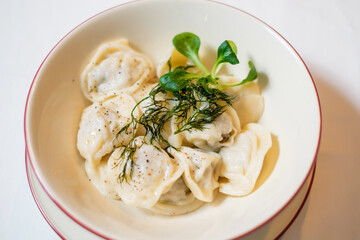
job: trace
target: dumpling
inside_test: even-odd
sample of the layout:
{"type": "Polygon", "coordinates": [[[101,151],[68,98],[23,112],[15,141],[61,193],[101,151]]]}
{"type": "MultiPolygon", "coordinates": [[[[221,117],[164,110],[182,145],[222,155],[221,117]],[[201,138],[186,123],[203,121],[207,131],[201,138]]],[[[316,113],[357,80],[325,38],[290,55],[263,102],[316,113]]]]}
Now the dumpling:
{"type": "Polygon", "coordinates": [[[188,213],[193,211],[197,209],[202,206],[204,202],[201,201],[194,197],[190,190],[186,185],[182,177],[180,177],[174,184],[170,190],[162,195],[156,205],[153,206],[150,210],[154,213],[165,215],[179,215],[188,213]]]}
{"type": "MultiPolygon", "coordinates": [[[[261,94],[259,86],[257,82],[249,82],[245,84],[240,86],[226,88],[225,90],[228,94],[237,96],[232,106],[238,114],[242,127],[248,123],[253,123],[258,122],[262,115],[264,110],[264,99],[261,94]]],[[[239,82],[240,80],[232,76],[219,76],[221,82],[227,84],[233,84],[239,82]]]]}
{"type": "MultiPolygon", "coordinates": [[[[132,96],[135,100],[137,103],[144,99],[144,98],[149,96],[149,94],[153,88],[158,84],[156,83],[146,83],[142,85],[141,86],[141,87],[135,91],[132,95],[132,96]]],[[[140,112],[144,112],[144,108],[146,105],[141,104],[140,110],[142,111],[140,112]]]]}
{"type": "MultiPolygon", "coordinates": [[[[138,103],[142,100],[143,100],[139,105],[140,111],[144,114],[148,107],[152,105],[153,101],[151,98],[148,98],[144,100],[143,99],[149,96],[150,93],[153,88],[156,87],[157,83],[145,83],[136,91],[132,94],[133,97],[136,101],[138,103]]],[[[157,95],[156,93],[155,100],[158,101],[163,101],[166,99],[167,95],[162,93],[158,93],[157,95]]]]}
{"type": "MultiPolygon", "coordinates": [[[[84,110],[80,121],[77,139],[77,146],[80,153],[85,159],[96,165],[100,161],[102,157],[114,150],[114,145],[119,146],[127,143],[131,140],[133,131],[137,130],[130,127],[128,131],[123,134],[113,141],[119,130],[131,121],[130,115],[136,103],[133,98],[126,94],[122,94],[102,102],[95,102],[84,110]]],[[[140,111],[136,108],[134,112],[134,116],[138,116],[140,111]]]]}
{"type": "Polygon", "coordinates": [[[151,62],[148,57],[135,51],[128,45],[128,40],[118,40],[101,45],[81,75],[81,86],[85,97],[91,101],[101,101],[114,95],[117,95],[123,92],[126,93],[131,94],[139,88],[145,82],[154,77],[154,70],[151,62]]]}
{"type": "Polygon", "coordinates": [[[205,129],[201,131],[199,130],[185,131],[184,134],[185,139],[190,143],[194,144],[197,147],[205,150],[214,151],[219,151],[220,147],[232,145],[235,137],[240,131],[240,122],[238,117],[236,113],[233,108],[227,107],[226,111],[216,119],[213,123],[205,125],[205,129]]]}
{"type": "Polygon", "coordinates": [[[182,163],[184,169],[184,173],[183,177],[185,182],[187,186],[191,191],[197,199],[206,202],[211,202],[214,197],[214,190],[219,186],[217,181],[218,179],[218,167],[221,161],[221,157],[219,154],[212,152],[206,152],[199,149],[195,149],[187,147],[181,147],[179,151],[172,149],[168,149],[169,153],[173,155],[176,160],[182,163]]]}
{"type": "Polygon", "coordinates": [[[89,161],[85,161],[85,170],[88,177],[92,184],[94,184],[97,189],[104,195],[108,197],[113,199],[120,200],[120,199],[114,187],[109,180],[108,177],[107,165],[108,161],[109,155],[106,155],[100,162],[99,164],[95,165],[94,165],[89,161]]]}
{"type": "Polygon", "coordinates": [[[244,131],[237,136],[233,145],[222,148],[219,153],[222,157],[222,164],[220,170],[220,182],[219,191],[226,194],[234,196],[242,196],[250,193],[253,189],[262,167],[265,155],[272,145],[271,136],[269,132],[265,128],[258,124],[254,123],[250,123],[245,126],[244,131]]]}
{"type": "MultiPolygon", "coordinates": [[[[182,143],[183,139],[183,133],[173,134],[178,128],[175,122],[176,119],[174,115],[165,125],[162,134],[165,140],[167,140],[170,145],[176,148],[180,147],[182,143]]],[[[149,96],[150,91],[158,84],[155,83],[145,83],[132,95],[137,102],[139,102],[145,98],[149,96]]],[[[139,108],[142,114],[144,114],[152,104],[153,100],[149,98],[139,104],[139,108]]],[[[155,98],[156,101],[164,101],[168,98],[169,99],[173,97],[173,95],[169,93],[168,94],[158,93],[155,98]]],[[[169,109],[174,106],[175,102],[169,100],[163,105],[169,109]]],[[[141,126],[139,126],[139,134],[145,135],[145,129],[141,126]]],[[[166,148],[168,146],[164,143],[160,143],[162,148],[166,148]]],[[[159,105],[161,104],[157,103],[159,105]]]]}
{"type": "Polygon", "coordinates": [[[165,139],[169,142],[170,145],[176,148],[180,148],[183,144],[184,146],[184,132],[182,132],[175,134],[175,133],[178,129],[178,127],[176,123],[176,118],[177,117],[173,116],[170,121],[166,126],[164,135],[165,139]]]}
{"type": "Polygon", "coordinates": [[[123,150],[122,147],[115,150],[110,157],[108,163],[108,177],[119,196],[126,204],[134,206],[148,209],[154,206],[158,201],[163,193],[169,191],[177,179],[183,174],[183,167],[173,159],[163,150],[152,145],[145,143],[143,137],[136,137],[134,142],[136,149],[133,155],[133,164],[130,160],[125,163],[124,159],[120,157],[123,150]],[[124,171],[126,172],[127,176],[122,182],[119,182],[119,174],[124,171]]]}
{"type": "Polygon", "coordinates": [[[168,63],[169,61],[172,69],[181,66],[193,65],[190,60],[180,53],[173,47],[171,47],[169,51],[168,56],[165,60],[159,63],[157,67],[157,75],[159,79],[160,77],[168,72],[169,72],[169,67],[168,63]]]}

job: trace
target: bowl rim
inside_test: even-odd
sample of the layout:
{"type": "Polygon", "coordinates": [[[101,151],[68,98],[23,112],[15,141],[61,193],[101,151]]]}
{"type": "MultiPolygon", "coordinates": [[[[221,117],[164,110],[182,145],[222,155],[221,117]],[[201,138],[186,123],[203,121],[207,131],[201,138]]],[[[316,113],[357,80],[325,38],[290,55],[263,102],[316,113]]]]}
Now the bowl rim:
{"type": "MultiPolygon", "coordinates": [[[[59,229],[52,223],[46,212],[46,210],[41,204],[37,195],[36,194],[36,189],[34,188],[34,184],[31,180],[30,168],[31,170],[32,168],[33,175],[34,173],[36,180],[34,181],[38,180],[30,163],[29,162],[29,154],[26,148],[25,149],[25,168],[28,182],[29,188],[36,204],[41,214],[49,225],[61,239],[66,239],[59,229]]],[[[296,212],[290,221],[281,231],[277,236],[275,239],[279,238],[291,227],[293,223],[297,218],[306,203],[313,185],[314,180],[316,172],[316,163],[312,172],[310,177],[311,177],[309,185],[304,198],[301,203],[296,212]]],[[[74,224],[78,224],[75,221],[74,224]]],[[[234,240],[239,238],[235,238],[232,240],[234,240]]],[[[71,220],[72,221],[73,220],[69,218],[69,220],[71,220]]],[[[45,194],[48,196],[46,193],[45,194]]]]}
{"type": "MultiPolygon", "coordinates": [[[[30,165],[29,166],[30,158],[30,157],[28,153],[27,147],[25,147],[25,167],[28,184],[33,198],[41,214],[45,219],[46,221],[55,232],[61,239],[66,239],[55,226],[50,220],[47,215],[45,211],[41,205],[39,200],[37,196],[36,195],[34,187],[31,181],[29,169],[30,166],[33,169],[30,163],[30,165]]],[[[38,180],[37,176],[36,179],[38,180]]]]}
{"type": "MultiPolygon", "coordinates": [[[[316,148],[311,165],[305,177],[298,188],[288,201],[271,216],[267,219],[257,226],[240,235],[234,237],[233,239],[241,238],[249,235],[262,227],[268,223],[278,215],[292,202],[304,185],[306,181],[310,176],[311,171],[315,168],[317,156],[319,152],[322,132],[322,114],[319,94],[315,83],[309,69],[300,55],[290,43],[277,31],[267,23],[255,16],[239,8],[223,2],[219,2],[215,0],[196,0],[200,2],[209,2],[222,5],[239,11],[258,21],[274,33],[283,40],[298,58],[305,68],[313,84],[316,95],[319,113],[319,128],[318,139],[316,148]]],[[[28,113],[28,106],[32,94],[32,90],[38,74],[49,56],[63,40],[67,38],[70,34],[89,21],[103,14],[120,7],[138,2],[145,2],[149,0],[131,0],[128,2],[119,4],[104,10],[90,17],[79,24],[71,30],[59,40],[49,52],[44,59],[36,72],[29,89],[24,110],[24,127],[25,149],[30,164],[34,171],[35,175],[41,186],[49,197],[69,218],[87,230],[104,239],[111,239],[110,237],[106,236],[99,231],[88,226],[64,208],[50,193],[45,187],[35,168],[29,152],[29,146],[27,132],[27,125],[26,125],[28,113]]],[[[56,231],[45,217],[46,220],[57,234],[60,234],[56,231]]],[[[294,218],[289,225],[293,222],[297,215],[297,213],[294,218]]],[[[25,158],[25,165],[27,166],[26,156],[25,158]]],[[[288,227],[279,235],[285,232],[288,227]]],[[[39,207],[37,201],[36,203],[39,207]]]]}

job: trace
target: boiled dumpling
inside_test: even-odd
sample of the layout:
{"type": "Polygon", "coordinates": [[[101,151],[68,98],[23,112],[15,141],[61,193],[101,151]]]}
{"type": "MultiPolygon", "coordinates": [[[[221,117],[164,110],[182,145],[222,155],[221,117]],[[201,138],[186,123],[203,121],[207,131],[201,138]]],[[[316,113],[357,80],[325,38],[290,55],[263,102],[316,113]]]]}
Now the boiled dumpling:
{"type": "Polygon", "coordinates": [[[189,60],[189,59],[180,53],[173,47],[172,46],[169,50],[168,57],[163,60],[165,61],[160,62],[157,67],[157,77],[160,78],[160,77],[168,72],[169,72],[169,62],[170,64],[172,69],[174,69],[177,67],[182,66],[193,65],[189,60]]]}
{"type": "Polygon", "coordinates": [[[134,142],[136,149],[133,156],[133,163],[130,161],[125,162],[121,155],[123,149],[122,147],[115,150],[110,157],[108,163],[108,175],[110,180],[119,196],[126,204],[134,206],[148,209],[154,206],[158,201],[163,193],[169,191],[174,183],[183,174],[183,168],[163,150],[152,145],[145,143],[143,137],[137,137],[134,142]],[[128,176],[121,182],[119,182],[119,176],[124,170],[128,176]]]}
{"type": "Polygon", "coordinates": [[[198,130],[186,131],[185,130],[184,135],[187,141],[202,149],[206,150],[215,151],[219,151],[220,147],[232,145],[235,137],[240,130],[240,124],[239,119],[236,113],[233,108],[227,107],[226,111],[216,119],[213,123],[205,125],[202,131],[198,130]]]}
{"type": "MultiPolygon", "coordinates": [[[[156,83],[146,83],[142,85],[141,86],[141,87],[135,91],[132,95],[132,96],[135,100],[138,103],[145,98],[149,96],[149,94],[153,88],[158,84],[156,83]]],[[[140,109],[143,114],[145,110],[144,108],[151,103],[150,100],[151,99],[147,99],[140,103],[140,109]]]]}
{"type": "MultiPolygon", "coordinates": [[[[132,95],[137,102],[143,101],[139,104],[139,108],[143,115],[148,110],[150,110],[153,105],[153,99],[151,98],[143,99],[148,97],[151,90],[158,84],[150,83],[146,83],[132,95]]],[[[183,141],[183,133],[174,134],[178,127],[176,123],[176,119],[174,115],[169,122],[165,124],[163,129],[162,134],[165,140],[172,146],[176,148],[180,147],[183,141]]],[[[155,97],[155,101],[159,101],[164,101],[163,106],[169,109],[173,107],[177,103],[169,100],[165,103],[166,99],[170,99],[174,96],[170,93],[167,94],[159,93],[155,97]]],[[[139,130],[139,134],[145,135],[145,129],[140,125],[139,130]]],[[[160,144],[162,148],[166,148],[168,145],[162,142],[160,144]]],[[[157,105],[162,105],[158,102],[157,105]]]]}
{"type": "Polygon", "coordinates": [[[120,199],[117,193],[114,188],[113,183],[112,185],[108,178],[108,173],[107,166],[109,155],[106,155],[100,162],[100,163],[94,166],[90,161],[85,161],[85,170],[87,175],[89,179],[103,195],[113,199],[120,200],[120,199]]]}
{"type": "MultiPolygon", "coordinates": [[[[257,122],[263,113],[264,103],[257,82],[251,82],[237,87],[225,88],[224,92],[235,97],[232,106],[226,106],[225,111],[210,124],[206,124],[202,130],[196,130],[196,126],[185,131],[175,134],[195,111],[205,108],[209,103],[202,101],[184,117],[171,109],[179,103],[177,95],[170,91],[161,91],[158,87],[160,77],[173,69],[186,67],[186,71],[197,73],[201,70],[191,66],[192,62],[172,47],[166,59],[157,66],[156,73],[149,58],[131,48],[127,40],[123,39],[102,44],[97,50],[81,75],[81,87],[85,96],[93,104],[84,110],[80,123],[77,139],[77,146],[80,153],[85,159],[85,170],[90,180],[102,194],[117,200],[122,200],[125,204],[141,208],[156,214],[169,215],[185,214],[198,208],[205,202],[211,202],[219,191],[225,194],[236,196],[244,196],[252,191],[261,170],[265,154],[271,146],[271,134],[260,125],[251,122],[257,122]],[[150,99],[149,94],[155,87],[156,97],[150,99]],[[118,135],[118,133],[124,126],[128,126],[127,130],[118,135]],[[169,111],[176,115],[166,115],[169,111]]],[[[233,76],[218,76],[221,84],[232,84],[240,82],[233,76]]]]}
{"type": "Polygon", "coordinates": [[[265,155],[271,146],[272,145],[271,136],[269,132],[265,128],[258,124],[254,123],[248,123],[245,127],[243,132],[238,135],[233,145],[222,148],[219,153],[222,157],[222,164],[220,170],[220,178],[221,176],[219,191],[226,194],[236,196],[242,196],[250,193],[253,189],[262,167],[265,155]]]}
{"type": "MultiPolygon", "coordinates": [[[[79,127],[77,139],[77,146],[80,153],[85,159],[95,165],[100,162],[103,156],[104,156],[114,150],[114,145],[118,146],[126,144],[131,140],[132,132],[137,130],[130,127],[129,130],[120,136],[114,141],[114,138],[120,129],[131,121],[130,114],[136,104],[132,97],[126,94],[122,94],[102,102],[95,102],[84,110],[82,116],[79,127]]],[[[139,112],[136,108],[133,115],[138,116],[139,112]]]]}
{"type": "Polygon", "coordinates": [[[202,201],[207,202],[211,202],[214,197],[214,190],[219,186],[217,181],[218,179],[218,167],[221,161],[221,157],[219,154],[212,152],[207,152],[197,149],[186,147],[181,147],[180,150],[170,149],[168,150],[174,157],[177,161],[181,162],[184,168],[184,173],[183,177],[186,184],[196,198],[202,201]]]}
{"type": "Polygon", "coordinates": [[[190,190],[186,185],[182,177],[180,177],[174,184],[170,190],[162,195],[159,200],[157,204],[150,209],[154,213],[165,215],[176,215],[185,214],[193,211],[197,209],[202,206],[204,202],[201,201],[194,197],[194,196],[190,190]]]}
{"type": "MultiPolygon", "coordinates": [[[[138,104],[139,102],[139,108],[142,113],[143,115],[149,107],[153,105],[153,99],[149,97],[149,95],[151,91],[157,84],[155,83],[145,83],[135,92],[132,95],[138,104]],[[150,98],[145,98],[148,97],[150,98]]],[[[162,93],[158,93],[155,97],[155,101],[165,101],[165,100],[167,97],[167,95],[162,93]]],[[[167,106],[167,103],[164,103],[165,106],[167,106]]],[[[159,103],[156,104],[160,105],[159,103]]]]}
{"type": "Polygon", "coordinates": [[[148,57],[135,51],[128,45],[128,40],[118,40],[101,45],[81,75],[81,84],[84,95],[91,101],[101,101],[114,95],[117,95],[123,92],[131,94],[138,89],[140,85],[153,78],[154,72],[152,64],[148,57]]]}
{"type": "MultiPolygon", "coordinates": [[[[235,87],[225,88],[225,92],[236,97],[232,105],[239,117],[242,127],[248,123],[253,123],[258,122],[262,115],[264,110],[264,99],[260,92],[260,88],[257,82],[249,82],[245,84],[235,87]]],[[[225,84],[232,84],[240,82],[240,80],[232,76],[219,76],[221,82],[225,84]]]]}
{"type": "Polygon", "coordinates": [[[175,132],[179,129],[176,123],[176,119],[174,115],[166,126],[166,130],[165,135],[164,133],[166,139],[172,147],[179,148],[184,144],[184,132],[180,132],[175,134],[175,132]]]}

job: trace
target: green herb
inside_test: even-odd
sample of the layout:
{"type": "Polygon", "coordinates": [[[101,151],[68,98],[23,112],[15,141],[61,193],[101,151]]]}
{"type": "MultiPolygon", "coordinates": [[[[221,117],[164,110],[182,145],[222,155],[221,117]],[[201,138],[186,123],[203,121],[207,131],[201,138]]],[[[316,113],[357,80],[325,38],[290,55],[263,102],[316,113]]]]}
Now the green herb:
{"type": "Polygon", "coordinates": [[[119,182],[127,181],[128,177],[131,177],[134,161],[133,156],[137,148],[135,141],[135,130],[140,125],[144,126],[149,143],[157,148],[157,143],[164,143],[170,147],[177,149],[169,143],[164,136],[165,126],[174,118],[178,129],[173,133],[176,134],[186,131],[190,132],[194,130],[204,130],[206,125],[214,122],[225,110],[227,106],[231,106],[234,97],[228,95],[222,91],[223,88],[237,86],[256,79],[257,75],[255,66],[249,61],[250,70],[247,77],[239,83],[228,85],[219,83],[216,74],[224,63],[236,64],[240,63],[237,57],[237,48],[234,42],[227,40],[222,43],[218,48],[217,59],[210,73],[201,61],[198,54],[200,47],[200,38],[192,33],[187,32],[176,35],[173,39],[173,45],[179,52],[191,60],[194,65],[200,70],[200,74],[186,71],[195,66],[181,66],[174,69],[173,70],[169,59],[168,64],[169,72],[160,77],[159,82],[150,92],[148,97],[144,98],[136,105],[131,113],[131,121],[120,130],[114,139],[116,139],[124,133],[128,133],[133,129],[132,133],[133,135],[131,140],[128,144],[120,146],[123,150],[120,157],[125,161],[123,169],[119,177],[119,182]],[[151,101],[145,108],[144,112],[139,118],[135,118],[133,114],[134,110],[145,100],[151,101]]]}
{"type": "Polygon", "coordinates": [[[217,59],[212,69],[211,74],[212,77],[215,78],[215,75],[218,70],[220,64],[223,63],[229,63],[233,65],[240,63],[236,55],[237,53],[237,48],[234,42],[232,41],[226,40],[219,46],[218,51],[217,59]]]}
{"type": "Polygon", "coordinates": [[[135,153],[137,149],[137,147],[135,143],[136,142],[132,140],[123,150],[120,155],[120,160],[119,164],[120,166],[123,164],[122,172],[119,174],[118,179],[118,180],[120,183],[124,181],[128,182],[128,178],[131,178],[132,176],[134,162],[133,159],[135,153]]]}
{"type": "Polygon", "coordinates": [[[191,60],[198,69],[202,72],[202,76],[198,76],[188,75],[184,72],[178,73],[176,69],[161,77],[160,78],[160,83],[169,91],[176,91],[186,86],[188,81],[192,81],[195,77],[206,89],[215,88],[223,89],[223,88],[241,85],[247,82],[255,80],[257,77],[256,69],[251,61],[249,61],[250,71],[247,78],[237,84],[229,85],[219,84],[216,75],[223,63],[229,63],[233,65],[240,63],[237,57],[237,47],[233,41],[227,40],[221,43],[217,51],[217,59],[210,73],[201,61],[198,55],[201,43],[199,37],[192,33],[186,32],[176,35],[173,39],[173,45],[179,52],[191,60]]]}
{"type": "Polygon", "coordinates": [[[232,87],[241,85],[254,80],[257,78],[257,71],[254,65],[250,60],[248,63],[250,70],[246,78],[241,81],[240,83],[232,84],[220,84],[219,87],[221,89],[227,87],[232,87]]]}
{"type": "Polygon", "coordinates": [[[234,97],[230,96],[216,88],[210,90],[203,87],[203,85],[194,83],[190,83],[188,87],[184,88],[181,92],[174,92],[174,96],[178,99],[179,103],[172,109],[176,109],[176,122],[179,127],[175,134],[185,131],[190,132],[194,130],[204,130],[206,124],[214,122],[216,118],[220,116],[225,110],[226,106],[231,106],[234,97]],[[188,113],[193,113],[189,116],[188,118],[188,113]]]}
{"type": "Polygon", "coordinates": [[[163,88],[168,91],[175,92],[173,91],[178,91],[187,86],[190,82],[189,80],[196,79],[198,79],[202,77],[201,75],[194,73],[190,73],[183,69],[176,68],[175,70],[163,75],[160,79],[160,82],[163,88]]]}
{"type": "Polygon", "coordinates": [[[173,39],[173,44],[176,49],[182,54],[191,60],[204,74],[208,75],[209,73],[205,66],[203,64],[200,60],[198,53],[200,46],[201,42],[199,37],[192,33],[186,32],[176,35],[173,39]]]}

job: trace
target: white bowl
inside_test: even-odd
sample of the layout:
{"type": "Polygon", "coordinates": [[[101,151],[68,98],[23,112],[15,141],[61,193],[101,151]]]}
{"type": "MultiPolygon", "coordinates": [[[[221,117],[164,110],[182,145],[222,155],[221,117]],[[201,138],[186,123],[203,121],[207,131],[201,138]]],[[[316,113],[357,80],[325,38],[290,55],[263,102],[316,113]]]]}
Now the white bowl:
{"type": "Polygon", "coordinates": [[[30,162],[41,185],[57,206],[71,218],[87,229],[105,238],[167,239],[171,238],[210,239],[234,238],[251,234],[270,221],[294,200],[309,178],[314,166],[319,144],[321,129],[321,116],[318,95],[309,71],[300,57],[284,38],[260,20],[240,10],[216,2],[187,0],[159,1],[139,1],[117,6],[94,17],[81,24],[62,39],[50,53],[39,68],[29,92],[25,113],[25,138],[30,162]],[[80,74],[91,55],[100,43],[120,38],[128,38],[133,47],[149,56],[156,63],[167,54],[173,35],[184,31],[192,32],[201,37],[203,50],[208,55],[208,59],[215,59],[215,49],[224,39],[231,39],[237,44],[241,65],[229,70],[236,74],[246,75],[248,59],[252,59],[259,72],[259,81],[265,101],[265,110],[260,122],[273,133],[273,147],[265,159],[264,166],[254,191],[250,195],[238,198],[220,197],[213,203],[209,204],[190,214],[174,217],[154,216],[102,196],[89,181],[84,170],[84,161],[79,154],[76,147],[76,136],[82,110],[89,104],[84,98],[80,88],[80,74]]]}

